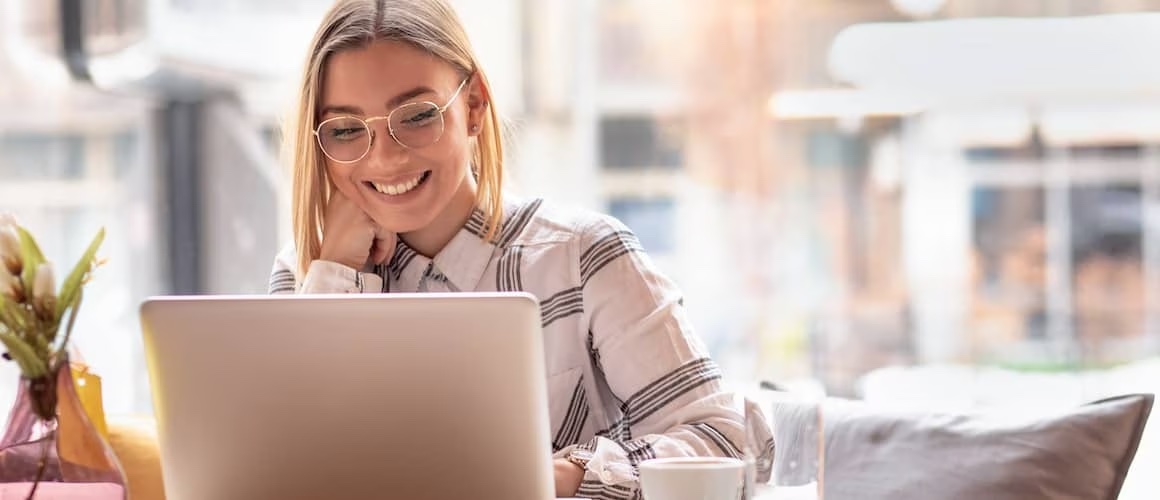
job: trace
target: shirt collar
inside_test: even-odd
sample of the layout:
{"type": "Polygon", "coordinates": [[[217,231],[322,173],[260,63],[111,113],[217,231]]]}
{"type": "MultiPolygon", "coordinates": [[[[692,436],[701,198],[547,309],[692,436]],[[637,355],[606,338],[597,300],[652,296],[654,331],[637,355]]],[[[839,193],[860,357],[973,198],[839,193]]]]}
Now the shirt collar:
{"type": "MultiPolygon", "coordinates": [[[[484,228],[486,215],[476,207],[465,224],[433,259],[434,271],[442,273],[453,286],[460,291],[476,291],[484,273],[496,250],[496,245],[487,241],[484,228]]],[[[388,266],[389,275],[404,289],[416,288],[432,261],[409,247],[401,238],[397,240],[396,250],[388,266]]]]}
{"type": "Polygon", "coordinates": [[[487,241],[484,229],[485,214],[480,209],[474,209],[466,225],[461,228],[448,244],[435,257],[434,262],[435,268],[443,274],[454,287],[460,291],[476,291],[488,265],[495,253],[496,245],[487,241]]]}

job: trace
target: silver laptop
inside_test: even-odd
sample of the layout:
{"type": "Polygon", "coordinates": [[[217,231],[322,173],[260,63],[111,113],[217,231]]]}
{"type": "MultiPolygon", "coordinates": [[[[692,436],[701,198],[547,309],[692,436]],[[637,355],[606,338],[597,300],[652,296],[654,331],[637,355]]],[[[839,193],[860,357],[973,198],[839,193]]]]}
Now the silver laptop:
{"type": "Polygon", "coordinates": [[[159,436],[166,495],[169,500],[406,499],[466,500],[482,498],[544,500],[554,496],[539,305],[533,297],[523,293],[465,294],[157,297],[144,301],[140,313],[159,436]]]}

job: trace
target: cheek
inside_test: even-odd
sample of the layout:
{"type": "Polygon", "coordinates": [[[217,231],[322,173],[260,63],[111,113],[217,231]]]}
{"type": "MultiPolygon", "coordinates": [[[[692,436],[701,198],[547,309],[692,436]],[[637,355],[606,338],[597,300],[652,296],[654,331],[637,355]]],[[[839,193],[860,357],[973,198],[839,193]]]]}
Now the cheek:
{"type": "Polygon", "coordinates": [[[457,138],[445,137],[446,143],[440,142],[440,148],[432,148],[424,160],[443,173],[446,182],[453,183],[459,178],[459,174],[466,172],[468,163],[470,159],[470,143],[464,138],[457,138]]]}
{"type": "Polygon", "coordinates": [[[353,167],[349,165],[337,164],[331,164],[327,163],[327,169],[328,177],[333,186],[349,197],[354,196],[357,192],[356,187],[350,177],[353,167]]]}

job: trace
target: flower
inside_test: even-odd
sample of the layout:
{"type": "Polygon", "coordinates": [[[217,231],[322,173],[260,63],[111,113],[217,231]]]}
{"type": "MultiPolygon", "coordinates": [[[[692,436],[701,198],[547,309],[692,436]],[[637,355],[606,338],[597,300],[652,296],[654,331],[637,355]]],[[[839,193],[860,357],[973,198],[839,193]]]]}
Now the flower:
{"type": "Polygon", "coordinates": [[[0,296],[13,299],[15,301],[20,301],[17,297],[19,292],[20,284],[19,280],[12,274],[8,270],[5,266],[0,266],[0,296]]]}
{"type": "Polygon", "coordinates": [[[49,300],[55,298],[53,269],[51,262],[44,262],[38,266],[32,295],[34,300],[49,300]]]}
{"type": "Polygon", "coordinates": [[[52,264],[49,262],[44,262],[37,267],[35,275],[35,281],[32,288],[32,303],[35,310],[42,319],[48,320],[54,318],[56,303],[55,284],[52,264]]]}
{"type": "Polygon", "coordinates": [[[0,347],[7,352],[5,358],[17,363],[25,380],[36,380],[54,373],[66,362],[70,337],[83,296],[83,289],[98,261],[95,255],[104,238],[104,229],[100,230],[57,290],[53,266],[46,260],[35,239],[26,229],[16,224],[11,216],[3,214],[0,218],[0,256],[5,262],[0,268],[0,347]],[[18,264],[18,272],[8,265],[13,261],[18,264]]]}
{"type": "Polygon", "coordinates": [[[21,272],[22,265],[21,258],[21,250],[19,236],[16,229],[18,227],[15,217],[7,213],[0,213],[0,266],[5,267],[10,274],[17,275],[21,272]]]}

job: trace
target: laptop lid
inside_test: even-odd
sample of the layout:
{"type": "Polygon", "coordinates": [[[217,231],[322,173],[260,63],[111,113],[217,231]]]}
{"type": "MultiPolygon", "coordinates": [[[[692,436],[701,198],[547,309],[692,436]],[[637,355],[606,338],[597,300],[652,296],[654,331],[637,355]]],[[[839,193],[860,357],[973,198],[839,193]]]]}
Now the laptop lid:
{"type": "Polygon", "coordinates": [[[155,297],[143,302],[140,313],[161,451],[166,494],[170,500],[348,499],[379,498],[436,499],[553,499],[554,488],[539,305],[531,295],[520,293],[431,294],[155,297]]]}

